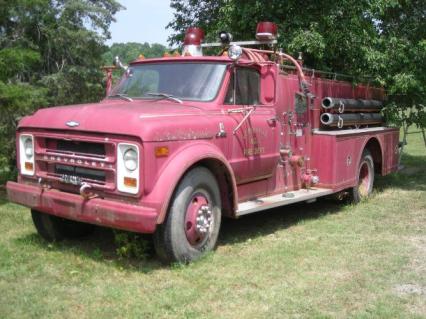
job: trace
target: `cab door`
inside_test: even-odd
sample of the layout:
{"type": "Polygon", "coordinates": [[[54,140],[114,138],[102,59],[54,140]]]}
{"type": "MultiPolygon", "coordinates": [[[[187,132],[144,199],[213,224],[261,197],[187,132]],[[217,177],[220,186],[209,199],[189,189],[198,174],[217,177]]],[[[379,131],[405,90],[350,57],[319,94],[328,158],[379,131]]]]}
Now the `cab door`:
{"type": "Polygon", "coordinates": [[[242,184],[268,178],[272,176],[278,162],[279,154],[278,140],[279,136],[279,131],[278,124],[276,120],[276,111],[273,105],[263,105],[260,103],[261,85],[261,74],[256,68],[246,67],[233,67],[230,71],[231,73],[226,96],[224,100],[224,109],[230,119],[233,127],[233,131],[230,148],[230,163],[233,169],[238,184],[242,184]]]}

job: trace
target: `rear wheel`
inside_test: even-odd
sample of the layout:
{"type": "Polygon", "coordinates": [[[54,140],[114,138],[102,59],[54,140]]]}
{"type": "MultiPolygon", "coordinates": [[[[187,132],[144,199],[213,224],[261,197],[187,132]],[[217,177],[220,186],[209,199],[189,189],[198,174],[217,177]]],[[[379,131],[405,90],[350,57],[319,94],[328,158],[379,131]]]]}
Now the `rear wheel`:
{"type": "Polygon", "coordinates": [[[349,191],[352,203],[357,203],[366,198],[372,193],[374,181],[374,163],[373,158],[371,154],[368,150],[365,150],[361,158],[360,162],[358,166],[357,174],[358,176],[357,180],[357,184],[349,191]]]}
{"type": "Polygon", "coordinates": [[[37,211],[38,210],[31,210],[32,218],[34,224],[36,228],[39,235],[49,242],[62,240],[66,238],[78,238],[86,236],[90,234],[94,231],[94,225],[70,220],[37,211]]]}
{"type": "Polygon", "coordinates": [[[158,227],[154,235],[154,246],[159,257],[165,262],[190,262],[200,257],[206,252],[213,250],[216,245],[220,227],[221,219],[221,205],[219,188],[214,176],[209,170],[203,167],[197,167],[188,172],[183,178],[176,190],[170,205],[167,217],[164,223],[158,227]]]}

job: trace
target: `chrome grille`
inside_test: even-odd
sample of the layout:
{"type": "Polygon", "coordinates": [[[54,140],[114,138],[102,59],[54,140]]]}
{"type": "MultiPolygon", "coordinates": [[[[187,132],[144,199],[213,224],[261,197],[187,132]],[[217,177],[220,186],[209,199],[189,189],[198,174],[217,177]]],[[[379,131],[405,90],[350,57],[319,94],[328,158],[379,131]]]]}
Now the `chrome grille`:
{"type": "Polygon", "coordinates": [[[58,164],[55,164],[55,173],[61,175],[65,175],[76,176],[82,178],[82,179],[105,182],[106,180],[106,173],[105,171],[93,169],[82,167],[58,164]]]}
{"type": "MultiPolygon", "coordinates": [[[[60,151],[68,153],[81,154],[87,155],[104,156],[106,155],[105,150],[105,144],[99,143],[79,141],[58,140],[56,143],[56,151],[60,151]]],[[[47,142],[49,145],[49,140],[47,142]]]]}
{"type": "Polygon", "coordinates": [[[115,147],[116,143],[107,138],[86,136],[88,137],[72,136],[57,134],[42,133],[35,136],[37,145],[36,150],[36,170],[39,177],[56,182],[55,187],[61,188],[61,185],[69,184],[69,180],[74,182],[70,183],[76,185],[83,182],[86,182],[100,189],[112,191],[115,189],[115,163],[116,151],[115,147]]]}

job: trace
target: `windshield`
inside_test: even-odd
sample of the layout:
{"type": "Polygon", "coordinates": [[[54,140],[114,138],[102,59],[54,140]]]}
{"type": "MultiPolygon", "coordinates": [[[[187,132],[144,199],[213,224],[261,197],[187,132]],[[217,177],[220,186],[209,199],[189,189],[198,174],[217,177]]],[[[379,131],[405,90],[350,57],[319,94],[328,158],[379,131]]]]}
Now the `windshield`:
{"type": "Polygon", "coordinates": [[[174,63],[146,64],[131,66],[126,72],[119,83],[110,93],[110,97],[120,97],[155,99],[164,98],[164,95],[182,100],[205,101],[212,101],[216,96],[222,81],[226,68],[226,64],[210,63],[198,63],[172,62],[174,63]]]}

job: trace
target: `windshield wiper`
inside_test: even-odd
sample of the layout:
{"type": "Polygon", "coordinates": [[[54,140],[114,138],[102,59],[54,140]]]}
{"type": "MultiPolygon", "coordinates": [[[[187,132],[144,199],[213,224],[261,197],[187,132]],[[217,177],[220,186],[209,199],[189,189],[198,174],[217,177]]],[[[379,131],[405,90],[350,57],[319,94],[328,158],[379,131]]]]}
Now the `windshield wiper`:
{"type": "Polygon", "coordinates": [[[145,95],[160,97],[160,98],[164,98],[172,100],[181,104],[183,103],[183,101],[177,98],[170,94],[157,92],[149,92],[145,95]]]}
{"type": "Polygon", "coordinates": [[[123,93],[120,94],[108,95],[108,98],[114,97],[118,97],[124,100],[131,102],[133,101],[133,99],[129,97],[125,94],[121,94],[123,93]]]}

